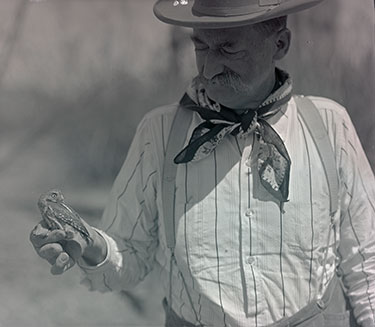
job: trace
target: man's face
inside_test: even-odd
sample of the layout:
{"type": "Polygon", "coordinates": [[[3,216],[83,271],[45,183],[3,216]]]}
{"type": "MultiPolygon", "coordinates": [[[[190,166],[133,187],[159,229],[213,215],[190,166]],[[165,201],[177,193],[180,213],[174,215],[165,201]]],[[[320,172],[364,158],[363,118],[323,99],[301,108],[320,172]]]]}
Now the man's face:
{"type": "Polygon", "coordinates": [[[262,31],[251,26],[223,29],[193,29],[192,40],[195,46],[196,60],[199,76],[210,98],[226,106],[236,109],[242,109],[253,105],[257,105],[268,95],[272,88],[274,83],[274,72],[275,66],[274,61],[275,45],[273,36],[268,36],[262,31]]]}

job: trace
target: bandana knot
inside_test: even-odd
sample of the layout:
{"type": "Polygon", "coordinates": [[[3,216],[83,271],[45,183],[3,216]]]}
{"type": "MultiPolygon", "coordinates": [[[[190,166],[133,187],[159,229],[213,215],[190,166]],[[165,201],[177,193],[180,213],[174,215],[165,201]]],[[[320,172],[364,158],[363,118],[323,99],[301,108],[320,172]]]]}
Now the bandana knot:
{"type": "Polygon", "coordinates": [[[247,110],[242,114],[238,114],[232,109],[227,108],[209,99],[203,87],[193,83],[188,91],[179,102],[184,108],[197,112],[203,120],[194,130],[187,146],[179,152],[173,161],[178,164],[198,161],[208,156],[223,140],[228,135],[245,135],[254,133],[259,144],[259,150],[257,154],[256,166],[262,186],[280,202],[286,202],[288,198],[289,178],[291,161],[283,141],[266,119],[279,112],[283,104],[287,103],[291,97],[292,86],[291,79],[288,74],[276,68],[277,87],[256,110],[247,110]]]}

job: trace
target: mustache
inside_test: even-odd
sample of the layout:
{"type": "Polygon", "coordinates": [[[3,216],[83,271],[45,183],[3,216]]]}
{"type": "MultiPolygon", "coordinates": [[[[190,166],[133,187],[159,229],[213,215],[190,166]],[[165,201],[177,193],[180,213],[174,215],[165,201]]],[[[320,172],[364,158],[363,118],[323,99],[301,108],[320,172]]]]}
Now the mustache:
{"type": "Polygon", "coordinates": [[[205,78],[201,73],[199,76],[199,78],[202,83],[206,85],[210,84],[214,84],[222,86],[236,86],[244,83],[242,83],[239,75],[231,71],[227,71],[218,75],[217,75],[210,79],[205,78]]]}
{"type": "Polygon", "coordinates": [[[218,75],[217,75],[210,79],[205,78],[202,74],[199,74],[199,78],[201,83],[206,86],[213,85],[225,87],[229,87],[235,91],[233,92],[240,93],[249,93],[251,90],[251,86],[246,84],[242,81],[240,76],[238,74],[231,71],[224,71],[224,72],[218,75]]]}

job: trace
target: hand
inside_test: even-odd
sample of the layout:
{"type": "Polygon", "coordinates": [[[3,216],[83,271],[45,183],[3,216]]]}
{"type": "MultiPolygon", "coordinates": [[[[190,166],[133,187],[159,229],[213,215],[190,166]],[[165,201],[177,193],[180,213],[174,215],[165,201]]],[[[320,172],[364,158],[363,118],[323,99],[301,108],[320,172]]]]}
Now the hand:
{"type": "Polygon", "coordinates": [[[77,233],[68,233],[63,230],[49,230],[43,220],[30,232],[30,240],[39,256],[47,260],[52,265],[51,269],[51,273],[55,275],[61,274],[74,266],[75,262],[82,257],[89,265],[96,265],[103,261],[107,253],[106,243],[100,234],[97,233],[92,227],[82,220],[82,221],[89,232],[92,242],[90,245],[77,233]]]}
{"type": "Polygon", "coordinates": [[[46,260],[52,265],[51,269],[51,273],[55,275],[61,274],[75,265],[75,261],[68,253],[63,247],[63,245],[66,245],[66,241],[67,236],[64,230],[50,230],[46,228],[42,220],[30,233],[30,240],[39,256],[46,260]]]}

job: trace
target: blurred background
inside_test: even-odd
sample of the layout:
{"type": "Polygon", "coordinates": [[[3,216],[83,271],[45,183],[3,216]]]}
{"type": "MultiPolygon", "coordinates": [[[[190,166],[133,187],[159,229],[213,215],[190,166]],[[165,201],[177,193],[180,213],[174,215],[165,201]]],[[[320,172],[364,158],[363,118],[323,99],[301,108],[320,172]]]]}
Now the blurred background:
{"type": "MultiPolygon", "coordinates": [[[[191,78],[196,73],[192,48],[189,38],[189,30],[165,25],[154,18],[152,11],[153,0],[0,0],[0,206],[1,210],[0,247],[0,326],[162,326],[164,319],[157,273],[153,273],[133,291],[120,294],[92,293],[79,284],[80,276],[76,267],[59,277],[50,275],[48,264],[37,257],[28,239],[29,232],[40,219],[36,204],[40,193],[54,187],[62,189],[69,203],[77,209],[87,221],[95,225],[99,219],[112,183],[125,157],[137,124],[145,113],[154,107],[179,100],[191,78]]],[[[289,25],[293,33],[293,41],[289,56],[279,65],[292,74],[296,93],[327,96],[343,104],[348,110],[373,168],[375,164],[374,31],[374,0],[330,0],[311,10],[290,16],[289,25]]]]}

